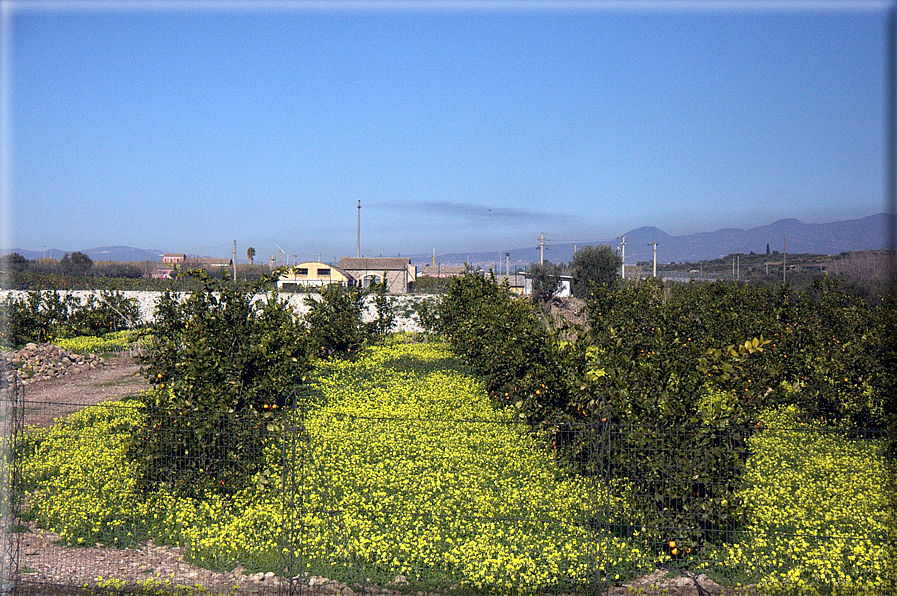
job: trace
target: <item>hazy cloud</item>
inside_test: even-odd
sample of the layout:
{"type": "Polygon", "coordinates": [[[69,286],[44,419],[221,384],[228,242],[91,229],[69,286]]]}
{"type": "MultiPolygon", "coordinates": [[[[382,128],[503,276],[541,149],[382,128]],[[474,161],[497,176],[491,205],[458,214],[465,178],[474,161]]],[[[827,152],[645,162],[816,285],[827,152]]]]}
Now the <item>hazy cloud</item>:
{"type": "Polygon", "coordinates": [[[508,207],[490,207],[485,205],[445,201],[424,202],[420,201],[390,201],[388,202],[374,202],[367,204],[369,208],[396,211],[402,211],[415,214],[434,215],[447,218],[492,220],[518,223],[556,221],[560,219],[565,219],[565,215],[558,213],[548,213],[508,207]]]}

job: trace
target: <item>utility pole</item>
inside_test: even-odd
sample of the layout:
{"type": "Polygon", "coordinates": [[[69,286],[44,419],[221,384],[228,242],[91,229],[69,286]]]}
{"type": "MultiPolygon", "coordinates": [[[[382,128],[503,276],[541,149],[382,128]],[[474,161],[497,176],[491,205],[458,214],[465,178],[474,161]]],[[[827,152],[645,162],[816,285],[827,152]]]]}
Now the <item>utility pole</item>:
{"type": "Polygon", "coordinates": [[[732,270],[733,280],[737,279],[736,278],[736,261],[734,257],[732,260],[732,270]]]}
{"type": "Polygon", "coordinates": [[[236,240],[234,240],[233,245],[233,257],[232,261],[233,269],[233,281],[236,282],[236,240]]]}
{"type": "Polygon", "coordinates": [[[357,204],[357,258],[360,258],[360,213],[361,209],[360,198],[357,204]]]}
{"type": "Polygon", "coordinates": [[[505,251],[505,262],[506,260],[505,267],[505,273],[509,278],[509,251],[505,251]]]}
{"type": "Polygon", "coordinates": [[[740,255],[736,255],[736,281],[740,281],[740,255]]]}
{"type": "Polygon", "coordinates": [[[540,265],[544,264],[544,251],[546,244],[545,245],[546,240],[544,236],[544,232],[542,232],[539,239],[540,255],[540,265]]]}
{"type": "Polygon", "coordinates": [[[625,280],[625,254],[626,236],[622,236],[622,241],[621,245],[622,249],[621,268],[621,278],[625,280]]]}
{"type": "Polygon", "coordinates": [[[653,277],[657,278],[657,242],[649,242],[648,245],[653,245],[653,277]]]}
{"type": "Polygon", "coordinates": [[[787,236],[783,236],[783,283],[787,282],[786,281],[786,244],[787,236]]]}

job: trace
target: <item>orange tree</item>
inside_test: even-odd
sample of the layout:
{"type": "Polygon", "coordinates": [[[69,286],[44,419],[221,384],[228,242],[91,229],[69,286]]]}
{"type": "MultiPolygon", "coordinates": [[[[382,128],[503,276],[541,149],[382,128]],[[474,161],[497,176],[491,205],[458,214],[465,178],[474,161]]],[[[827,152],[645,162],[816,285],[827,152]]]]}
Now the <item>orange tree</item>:
{"type": "Polygon", "coordinates": [[[886,322],[894,306],[873,308],[823,279],[806,292],[794,292],[786,285],[751,285],[728,283],[669,285],[653,280],[614,287],[594,287],[587,305],[587,329],[577,329],[575,343],[561,342],[559,332],[546,325],[530,302],[515,297],[491,278],[470,274],[454,279],[435,311],[432,324],[475,369],[484,375],[493,400],[516,407],[521,418],[557,429],[552,439],[560,454],[584,473],[601,473],[625,480],[632,488],[632,514],[619,525],[646,534],[663,550],[674,539],[686,550],[724,537],[738,528],[740,513],[736,495],[746,455],[746,441],[764,408],[779,403],[797,403],[806,419],[858,426],[881,426],[888,388],[886,322]]]}
{"type": "MultiPolygon", "coordinates": [[[[633,484],[637,518],[630,525],[657,529],[652,537],[661,546],[672,538],[689,548],[723,537],[738,527],[740,511],[735,497],[746,456],[746,439],[764,408],[777,403],[797,404],[806,419],[841,425],[882,427],[888,377],[881,365],[887,307],[873,308],[824,279],[805,292],[792,292],[787,286],[749,285],[724,282],[673,286],[651,280],[628,284],[618,289],[594,288],[588,307],[588,371],[571,392],[571,400],[581,416],[601,419],[611,438],[596,455],[608,461],[608,469],[633,484]],[[675,528],[678,536],[665,536],[663,528],[675,528]]],[[[584,439],[572,448],[588,449],[590,443],[584,439]]]]}
{"type": "Polygon", "coordinates": [[[514,296],[506,285],[498,285],[492,277],[470,272],[452,279],[434,312],[426,318],[434,330],[442,334],[458,353],[478,372],[484,376],[490,396],[498,407],[509,405],[517,410],[520,418],[532,423],[554,421],[565,412],[568,401],[569,375],[576,374],[576,370],[565,370],[561,363],[567,360],[554,332],[545,325],[529,299],[514,296]]]}
{"type": "Polygon", "coordinates": [[[257,469],[262,458],[261,441],[265,433],[276,429],[276,411],[284,406],[292,389],[300,383],[309,367],[306,331],[296,313],[273,293],[264,301],[252,301],[259,284],[238,285],[224,280],[213,280],[203,272],[194,273],[202,288],[182,300],[166,292],[158,302],[152,338],[142,361],[143,371],[154,387],[142,397],[146,422],[135,435],[129,454],[137,461],[142,489],[150,490],[161,484],[179,492],[195,493],[210,489],[231,489],[243,485],[257,469]]]}

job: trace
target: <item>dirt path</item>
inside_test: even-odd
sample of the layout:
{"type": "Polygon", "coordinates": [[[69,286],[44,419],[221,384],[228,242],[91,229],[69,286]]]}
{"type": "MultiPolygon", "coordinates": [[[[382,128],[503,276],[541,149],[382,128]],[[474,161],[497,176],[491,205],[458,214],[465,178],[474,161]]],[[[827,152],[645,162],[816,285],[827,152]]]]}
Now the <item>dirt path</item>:
{"type": "Polygon", "coordinates": [[[48,380],[34,382],[24,387],[25,423],[30,425],[45,426],[52,424],[54,419],[74,412],[86,406],[109,400],[113,400],[138,393],[149,388],[149,384],[140,374],[139,367],[130,355],[106,358],[106,365],[95,369],[48,380]]]}

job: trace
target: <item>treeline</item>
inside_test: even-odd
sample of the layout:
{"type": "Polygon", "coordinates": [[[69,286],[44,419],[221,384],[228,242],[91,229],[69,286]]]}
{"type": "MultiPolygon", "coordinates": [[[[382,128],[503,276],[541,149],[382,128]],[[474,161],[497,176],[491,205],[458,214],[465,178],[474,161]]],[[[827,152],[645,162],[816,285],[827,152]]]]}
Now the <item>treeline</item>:
{"type": "Polygon", "coordinates": [[[668,284],[655,279],[593,286],[584,308],[585,324],[556,326],[531,300],[517,297],[489,277],[471,274],[456,278],[427,322],[484,377],[491,397],[497,407],[510,407],[522,419],[548,432],[560,454],[585,473],[596,473],[601,462],[645,489],[635,506],[646,525],[694,528],[688,539],[695,546],[714,533],[731,530],[739,515],[735,494],[743,469],[746,440],[759,424],[760,414],[771,407],[791,405],[799,412],[796,423],[881,430],[894,424],[897,310],[893,294],[877,308],[843,290],[837,282],[822,277],[804,292],[784,284],[749,285],[740,283],[668,284]],[[683,440],[704,459],[683,465],[678,455],[683,440]],[[595,429],[605,429],[612,438],[606,445],[595,445],[595,429]],[[686,506],[682,495],[689,495],[698,505],[686,506]]]}
{"type": "Polygon", "coordinates": [[[550,325],[530,300],[516,296],[487,276],[469,274],[455,278],[428,322],[488,377],[491,391],[498,400],[507,396],[531,421],[577,419],[582,412],[602,412],[634,422],[660,414],[684,422],[704,422],[708,411],[698,402],[708,395],[728,394],[733,403],[715,410],[715,420],[740,423],[754,420],[758,410],[772,404],[797,404],[808,420],[873,427],[884,424],[884,401],[890,386],[893,347],[887,339],[896,319],[893,294],[876,307],[845,291],[838,281],[820,277],[806,290],[796,290],[785,284],[752,285],[728,282],[675,284],[653,279],[593,287],[584,309],[586,325],[561,327],[550,325]],[[573,334],[577,341],[561,341],[573,334]]]}
{"type": "MultiPolygon", "coordinates": [[[[86,255],[77,251],[66,255],[60,260],[29,260],[16,252],[0,257],[0,270],[6,275],[0,276],[0,283],[3,289],[30,290],[57,290],[164,291],[194,291],[202,289],[202,285],[195,277],[187,275],[187,270],[177,271],[172,279],[146,277],[146,266],[132,263],[104,262],[95,262],[86,255]]],[[[270,268],[264,265],[244,265],[237,266],[237,280],[247,282],[268,279],[270,268]]],[[[225,267],[208,268],[207,274],[210,278],[224,280],[232,278],[232,269],[225,267]]],[[[264,287],[268,290],[277,283],[272,279],[264,287]]]]}

